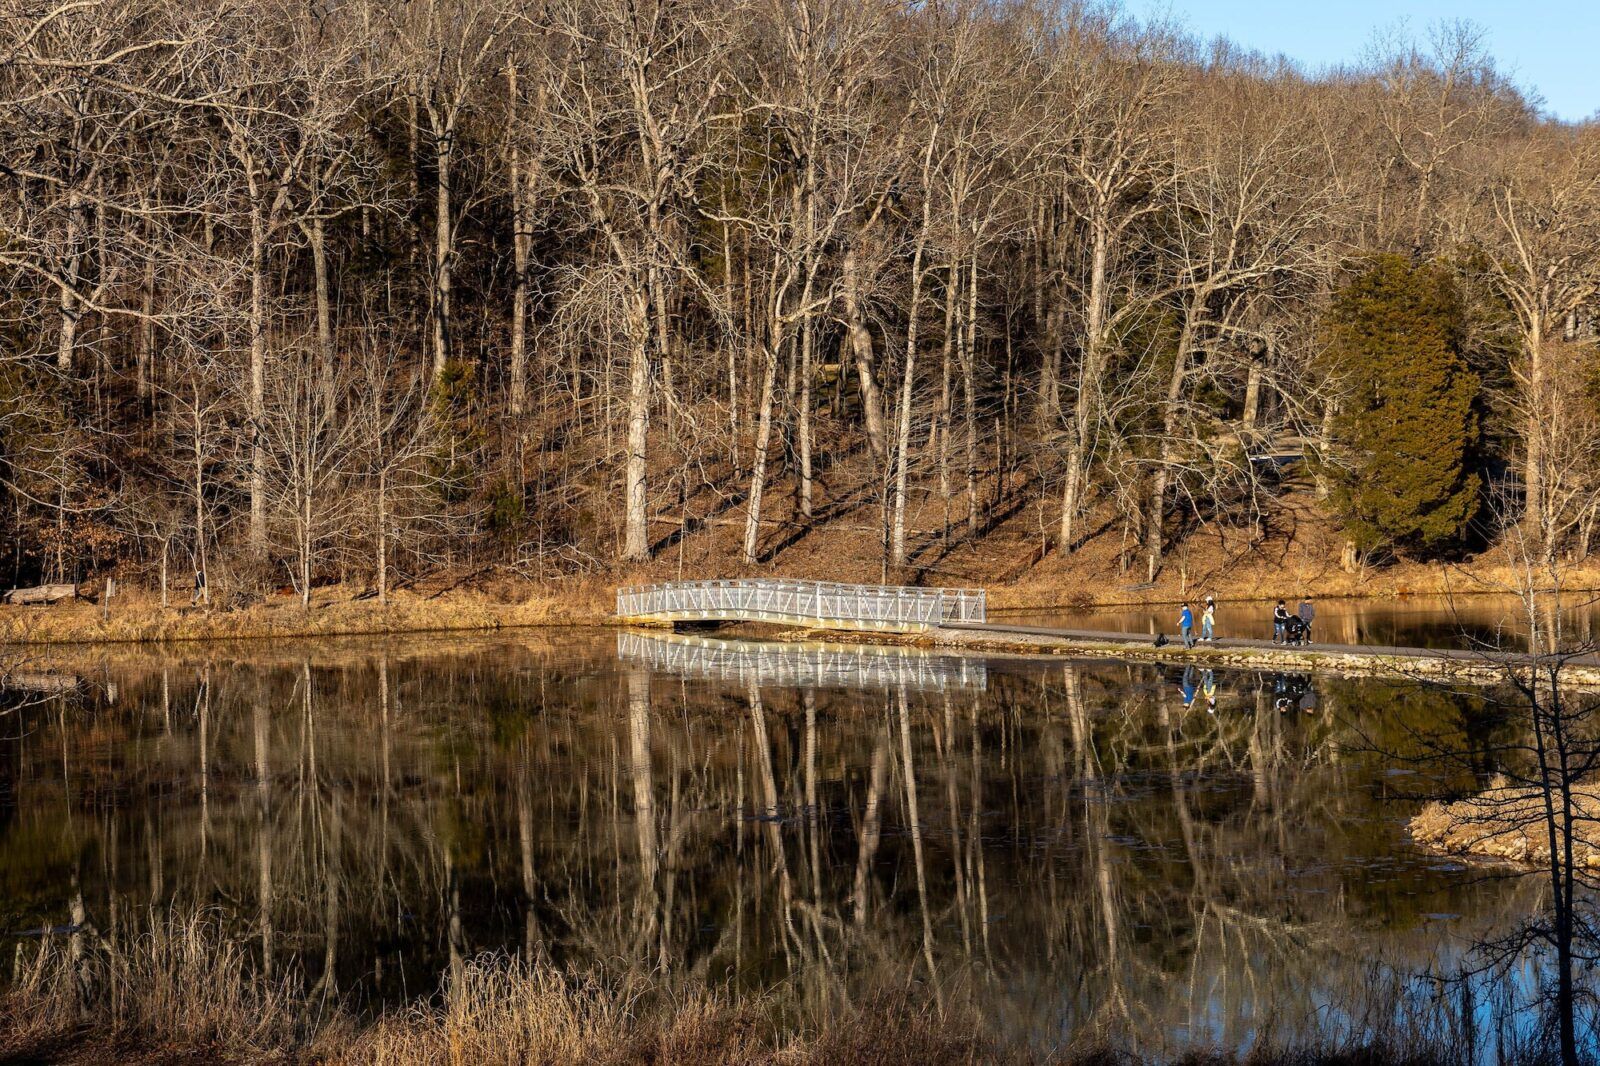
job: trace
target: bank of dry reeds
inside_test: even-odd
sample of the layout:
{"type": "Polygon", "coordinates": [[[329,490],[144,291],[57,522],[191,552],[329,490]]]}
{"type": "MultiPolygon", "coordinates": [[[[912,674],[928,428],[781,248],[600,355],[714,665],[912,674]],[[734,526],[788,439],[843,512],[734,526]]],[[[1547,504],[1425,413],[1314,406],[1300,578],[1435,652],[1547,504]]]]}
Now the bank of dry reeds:
{"type": "MultiPolygon", "coordinates": [[[[139,1061],[149,1066],[208,1061],[339,1066],[803,1066],[947,1066],[1010,1062],[1024,1066],[1132,1066],[1140,1060],[1103,1048],[1039,1049],[1003,1042],[970,1009],[946,1007],[941,1013],[907,987],[830,1010],[828,1018],[775,1020],[785,1012],[761,998],[739,1002],[704,987],[663,989],[646,975],[604,980],[488,954],[465,962],[444,980],[442,994],[372,1018],[359,1018],[330,997],[306,989],[293,974],[263,975],[245,944],[226,935],[213,914],[156,915],[141,933],[115,941],[58,936],[16,952],[10,983],[0,998],[0,1063],[63,1063],[80,1066],[139,1061]]],[[[1255,1051],[1243,1061],[1251,1066],[1454,1066],[1453,1050],[1433,1040],[1413,1041],[1400,1036],[1354,1046],[1255,1051]]],[[[1192,1053],[1177,1061],[1185,1066],[1232,1066],[1234,1056],[1192,1053]]]]}

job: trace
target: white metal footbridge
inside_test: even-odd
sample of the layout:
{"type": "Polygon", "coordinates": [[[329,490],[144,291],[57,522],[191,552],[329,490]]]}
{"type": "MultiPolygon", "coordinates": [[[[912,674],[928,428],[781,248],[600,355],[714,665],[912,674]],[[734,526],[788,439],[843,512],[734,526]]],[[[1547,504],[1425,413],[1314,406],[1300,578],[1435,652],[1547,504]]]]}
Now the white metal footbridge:
{"type": "Polygon", "coordinates": [[[953,688],[986,689],[988,668],[982,659],[970,656],[944,655],[911,648],[781,643],[729,640],[677,634],[658,634],[623,631],[617,635],[617,652],[622,660],[688,679],[741,683],[780,687],[842,689],[905,689],[921,691],[942,691],[953,688]]]}
{"type": "Polygon", "coordinates": [[[984,590],[858,585],[793,580],[760,578],[679,582],[618,589],[616,614],[623,620],[647,622],[706,621],[745,621],[770,622],[831,629],[915,632],[950,623],[983,623],[986,619],[986,599],[984,590]]]}

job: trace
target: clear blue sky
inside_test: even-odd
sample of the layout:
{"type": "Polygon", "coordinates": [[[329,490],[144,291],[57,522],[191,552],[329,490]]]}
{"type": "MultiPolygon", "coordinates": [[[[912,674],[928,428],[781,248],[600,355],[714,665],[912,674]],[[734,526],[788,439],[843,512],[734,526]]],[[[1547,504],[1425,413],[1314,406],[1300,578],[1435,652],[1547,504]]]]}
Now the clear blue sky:
{"type": "Polygon", "coordinates": [[[1141,17],[1169,15],[1204,40],[1223,35],[1254,51],[1285,55],[1313,71],[1323,66],[1356,62],[1377,31],[1404,21],[1417,39],[1425,40],[1429,26],[1442,20],[1466,19],[1484,28],[1500,69],[1522,87],[1543,97],[1545,110],[1564,120],[1592,118],[1600,108],[1600,0],[1285,0],[1126,0],[1127,9],[1141,17]]]}

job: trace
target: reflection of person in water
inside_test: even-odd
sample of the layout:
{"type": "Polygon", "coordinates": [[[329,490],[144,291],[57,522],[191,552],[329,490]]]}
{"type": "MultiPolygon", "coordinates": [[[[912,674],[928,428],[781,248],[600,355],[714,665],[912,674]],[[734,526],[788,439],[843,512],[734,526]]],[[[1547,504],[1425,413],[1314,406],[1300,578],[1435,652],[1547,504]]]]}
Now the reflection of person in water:
{"type": "Polygon", "coordinates": [[[1214,714],[1216,706],[1216,684],[1213,670],[1207,668],[1203,674],[1202,689],[1207,701],[1207,707],[1208,713],[1214,714]]]}
{"type": "Polygon", "coordinates": [[[1189,666],[1184,668],[1180,683],[1185,710],[1192,707],[1196,692],[1195,667],[1189,666]]]}
{"type": "Polygon", "coordinates": [[[1286,713],[1298,706],[1309,713],[1314,713],[1317,705],[1317,698],[1308,675],[1284,673],[1274,673],[1272,682],[1275,708],[1281,713],[1286,713]]]}

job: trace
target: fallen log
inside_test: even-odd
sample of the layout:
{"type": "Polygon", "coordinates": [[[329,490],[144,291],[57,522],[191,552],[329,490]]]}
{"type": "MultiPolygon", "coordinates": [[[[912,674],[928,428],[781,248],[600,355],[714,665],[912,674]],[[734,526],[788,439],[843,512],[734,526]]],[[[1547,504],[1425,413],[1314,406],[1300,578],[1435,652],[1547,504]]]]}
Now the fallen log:
{"type": "Polygon", "coordinates": [[[56,674],[38,672],[0,673],[0,689],[24,691],[44,695],[57,695],[75,691],[84,684],[78,675],[56,674]]]}
{"type": "Polygon", "coordinates": [[[53,604],[65,600],[77,598],[77,587],[72,584],[49,584],[30,588],[13,589],[3,595],[4,603],[11,605],[53,604]]]}

